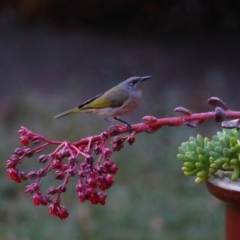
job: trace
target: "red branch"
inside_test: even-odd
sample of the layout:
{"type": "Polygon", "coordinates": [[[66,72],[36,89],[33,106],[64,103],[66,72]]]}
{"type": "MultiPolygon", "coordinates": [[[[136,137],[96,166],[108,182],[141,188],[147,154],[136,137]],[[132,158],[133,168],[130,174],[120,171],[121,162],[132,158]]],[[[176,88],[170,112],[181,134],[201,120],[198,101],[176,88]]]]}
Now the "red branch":
{"type": "MultiPolygon", "coordinates": [[[[146,116],[142,118],[144,122],[131,125],[133,132],[134,135],[142,132],[153,133],[160,129],[162,127],[166,125],[167,126],[176,127],[181,125],[184,124],[194,123],[196,121],[198,125],[206,121],[207,120],[211,119],[215,120],[217,117],[217,113],[214,111],[211,112],[199,113],[192,114],[188,116],[166,117],[168,118],[158,118],[151,116],[146,116]]],[[[110,131],[104,133],[109,137],[120,135],[128,132],[128,128],[123,126],[117,126],[118,130],[118,132],[117,132],[113,129],[110,131]]],[[[228,119],[240,119],[240,112],[236,111],[227,110],[226,112],[225,110],[225,118],[228,119]]],[[[87,144],[89,141],[89,137],[86,137],[72,144],[78,146],[83,144],[87,144]]],[[[91,136],[91,139],[92,143],[99,141],[102,138],[102,134],[94,136],[91,136]]],[[[196,126],[192,126],[190,127],[194,127],[196,126]]]]}

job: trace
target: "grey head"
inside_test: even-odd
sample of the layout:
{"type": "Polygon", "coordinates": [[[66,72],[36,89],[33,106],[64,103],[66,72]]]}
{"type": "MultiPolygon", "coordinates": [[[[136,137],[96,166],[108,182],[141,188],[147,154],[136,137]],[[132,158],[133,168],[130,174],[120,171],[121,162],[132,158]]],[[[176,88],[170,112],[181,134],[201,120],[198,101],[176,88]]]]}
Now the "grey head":
{"type": "Polygon", "coordinates": [[[136,77],[131,77],[126,80],[118,85],[120,87],[124,89],[133,90],[131,91],[137,90],[141,90],[141,88],[142,82],[143,82],[148,79],[153,78],[150,76],[146,76],[142,77],[134,76],[136,77]]]}

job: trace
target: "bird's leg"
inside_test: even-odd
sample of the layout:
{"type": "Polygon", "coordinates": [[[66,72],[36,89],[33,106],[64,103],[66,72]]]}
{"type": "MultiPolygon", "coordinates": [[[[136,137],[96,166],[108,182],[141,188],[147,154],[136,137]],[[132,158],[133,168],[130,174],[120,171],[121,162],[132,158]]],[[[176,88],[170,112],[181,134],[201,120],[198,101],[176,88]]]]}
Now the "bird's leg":
{"type": "Polygon", "coordinates": [[[118,128],[109,120],[111,119],[105,118],[104,119],[108,124],[112,126],[117,133],[119,132],[118,128]]]}
{"type": "Polygon", "coordinates": [[[125,124],[126,124],[127,127],[129,131],[129,134],[133,133],[132,132],[132,128],[130,124],[125,121],[118,118],[119,117],[114,117],[114,119],[119,121],[125,124]]]}

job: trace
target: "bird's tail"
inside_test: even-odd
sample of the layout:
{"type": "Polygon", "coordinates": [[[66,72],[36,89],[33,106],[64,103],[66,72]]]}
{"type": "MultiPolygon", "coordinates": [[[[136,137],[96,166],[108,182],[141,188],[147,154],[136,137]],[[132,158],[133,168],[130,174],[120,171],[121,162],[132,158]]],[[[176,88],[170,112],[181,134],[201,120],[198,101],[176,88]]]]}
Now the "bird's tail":
{"type": "Polygon", "coordinates": [[[59,118],[67,115],[81,112],[82,111],[78,108],[73,108],[75,109],[71,109],[61,113],[55,116],[54,115],[54,119],[58,119],[59,118]]]}

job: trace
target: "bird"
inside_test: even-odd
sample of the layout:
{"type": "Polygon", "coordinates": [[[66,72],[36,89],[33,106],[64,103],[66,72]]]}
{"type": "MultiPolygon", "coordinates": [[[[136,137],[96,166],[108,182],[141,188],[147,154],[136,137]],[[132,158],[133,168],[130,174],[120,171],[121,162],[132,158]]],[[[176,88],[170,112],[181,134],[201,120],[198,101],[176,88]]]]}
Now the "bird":
{"type": "Polygon", "coordinates": [[[130,124],[123,120],[117,117],[124,115],[133,111],[137,106],[142,95],[142,83],[147,80],[153,77],[147,76],[142,77],[136,76],[135,77],[131,77],[112,88],[102,94],[98,94],[98,95],[84,102],[77,107],[66,111],[54,116],[54,120],[59,118],[70,114],[81,113],[91,113],[96,114],[102,116],[117,132],[118,130],[109,118],[112,118],[126,124],[130,134],[132,132],[132,128],[130,124]]]}

